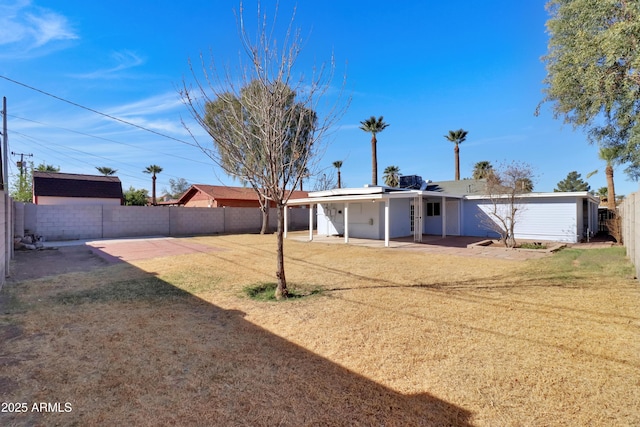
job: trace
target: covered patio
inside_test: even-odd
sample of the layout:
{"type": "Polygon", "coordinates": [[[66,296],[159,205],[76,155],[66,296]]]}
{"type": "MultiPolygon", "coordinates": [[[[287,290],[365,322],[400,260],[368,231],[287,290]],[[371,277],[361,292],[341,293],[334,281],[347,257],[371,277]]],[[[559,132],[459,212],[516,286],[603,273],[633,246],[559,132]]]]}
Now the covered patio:
{"type": "MultiPolygon", "coordinates": [[[[314,240],[313,223],[317,224],[318,233],[315,238],[322,236],[339,236],[344,239],[344,243],[349,243],[353,237],[378,241],[382,240],[385,247],[390,247],[391,239],[406,238],[415,243],[423,242],[426,227],[435,227],[442,239],[450,235],[459,235],[461,230],[462,206],[459,196],[420,190],[410,190],[376,186],[371,187],[339,189],[310,193],[308,198],[288,200],[287,207],[303,205],[309,206],[309,226],[308,241],[314,240]],[[318,218],[314,222],[314,213],[318,218]]],[[[287,218],[285,218],[285,238],[287,235],[287,218]]]]}

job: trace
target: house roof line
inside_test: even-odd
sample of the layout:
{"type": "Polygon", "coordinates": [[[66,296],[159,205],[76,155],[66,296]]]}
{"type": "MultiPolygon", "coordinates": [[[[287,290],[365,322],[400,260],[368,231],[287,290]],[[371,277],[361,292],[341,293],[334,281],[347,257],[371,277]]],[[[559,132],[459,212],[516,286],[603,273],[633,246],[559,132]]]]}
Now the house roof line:
{"type": "MultiPolygon", "coordinates": [[[[410,199],[419,196],[426,197],[455,199],[474,200],[490,199],[490,195],[461,195],[430,191],[408,190],[408,191],[388,193],[351,194],[339,195],[341,194],[291,199],[287,203],[288,206],[338,202],[345,202],[376,201],[380,200],[404,198],[410,199]]],[[[599,198],[585,191],[586,192],[563,192],[541,193],[522,193],[517,195],[518,198],[547,198],[572,197],[586,197],[594,202],[599,203],[599,198]]],[[[504,194],[503,198],[509,197],[504,194]]]]}
{"type": "MultiPolygon", "coordinates": [[[[548,198],[571,197],[586,197],[590,199],[595,202],[600,202],[600,198],[586,191],[580,191],[576,192],[538,192],[522,193],[516,194],[516,197],[521,198],[548,198]]],[[[482,195],[466,195],[465,199],[471,200],[486,199],[490,198],[491,196],[487,194],[482,195]]],[[[510,196],[505,194],[500,196],[501,198],[505,198],[510,196]]]]}
{"type": "Polygon", "coordinates": [[[313,197],[290,199],[286,205],[290,206],[335,202],[340,202],[347,201],[351,202],[368,201],[381,201],[391,199],[412,199],[419,196],[423,197],[461,199],[465,196],[438,192],[414,190],[408,190],[406,191],[387,193],[354,194],[340,195],[332,195],[321,197],[313,197]]]}

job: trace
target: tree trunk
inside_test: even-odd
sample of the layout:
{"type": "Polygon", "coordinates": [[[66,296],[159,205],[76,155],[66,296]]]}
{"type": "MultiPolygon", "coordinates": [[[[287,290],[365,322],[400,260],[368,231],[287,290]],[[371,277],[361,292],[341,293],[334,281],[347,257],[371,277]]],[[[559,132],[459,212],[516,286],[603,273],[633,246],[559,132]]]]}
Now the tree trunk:
{"type": "Polygon", "coordinates": [[[614,173],[612,165],[607,165],[605,171],[607,182],[608,193],[607,196],[607,208],[610,210],[615,211],[616,207],[615,193],[614,184],[614,173]]]}
{"type": "Polygon", "coordinates": [[[459,153],[459,147],[457,143],[454,148],[455,164],[455,180],[458,181],[460,180],[460,172],[459,153]]]}
{"type": "Polygon", "coordinates": [[[267,206],[265,210],[265,208],[261,208],[262,216],[262,223],[261,227],[260,234],[265,234],[269,233],[269,209],[267,206]]]}
{"type": "Polygon", "coordinates": [[[341,173],[339,168],[338,171],[338,188],[341,188],[341,173]]]}
{"type": "Polygon", "coordinates": [[[277,209],[278,216],[277,237],[277,270],[276,274],[278,282],[275,294],[276,299],[279,300],[288,297],[288,294],[286,282],[284,264],[284,213],[285,205],[281,204],[278,204],[277,209]]]}
{"type": "Polygon", "coordinates": [[[266,234],[269,232],[269,201],[265,199],[261,199],[260,202],[260,208],[262,215],[262,223],[260,233],[261,235],[266,234]]]}
{"type": "Polygon", "coordinates": [[[373,134],[372,135],[371,143],[372,153],[372,184],[373,186],[377,186],[377,141],[375,133],[373,134]]]}

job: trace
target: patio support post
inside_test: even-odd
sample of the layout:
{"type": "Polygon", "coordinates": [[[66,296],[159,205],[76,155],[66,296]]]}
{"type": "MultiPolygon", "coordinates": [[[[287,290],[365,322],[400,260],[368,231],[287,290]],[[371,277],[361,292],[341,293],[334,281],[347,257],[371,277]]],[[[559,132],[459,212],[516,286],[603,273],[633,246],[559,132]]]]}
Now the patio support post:
{"type": "Polygon", "coordinates": [[[385,243],[385,247],[389,247],[389,236],[390,232],[389,219],[390,221],[389,215],[390,217],[389,199],[385,199],[384,210],[384,225],[385,243]]]}
{"type": "Polygon", "coordinates": [[[315,206],[312,202],[309,206],[309,241],[312,241],[313,239],[313,218],[314,206],[315,206]]]}
{"type": "Polygon", "coordinates": [[[442,231],[442,238],[446,238],[446,197],[443,196],[441,199],[441,211],[442,231]]]}
{"type": "Polygon", "coordinates": [[[589,198],[588,197],[586,198],[587,202],[587,211],[588,209],[587,215],[588,219],[587,228],[587,241],[590,241],[590,233],[593,231],[592,226],[592,204],[589,198]]]}
{"type": "Polygon", "coordinates": [[[348,216],[349,208],[349,203],[345,201],[344,210],[344,237],[345,243],[349,243],[349,214],[348,216]]]}

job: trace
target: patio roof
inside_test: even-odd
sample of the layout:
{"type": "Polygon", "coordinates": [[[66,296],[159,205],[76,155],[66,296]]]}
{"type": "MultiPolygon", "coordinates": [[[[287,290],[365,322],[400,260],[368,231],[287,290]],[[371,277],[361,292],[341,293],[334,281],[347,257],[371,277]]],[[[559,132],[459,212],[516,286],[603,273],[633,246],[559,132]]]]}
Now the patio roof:
{"type": "Polygon", "coordinates": [[[338,189],[309,193],[309,197],[297,199],[291,199],[285,204],[289,206],[304,205],[323,203],[331,203],[354,202],[384,200],[402,198],[407,198],[411,199],[419,196],[426,197],[463,199],[464,195],[451,194],[434,191],[426,191],[402,189],[398,189],[387,187],[363,187],[361,188],[350,188],[338,189]]]}

